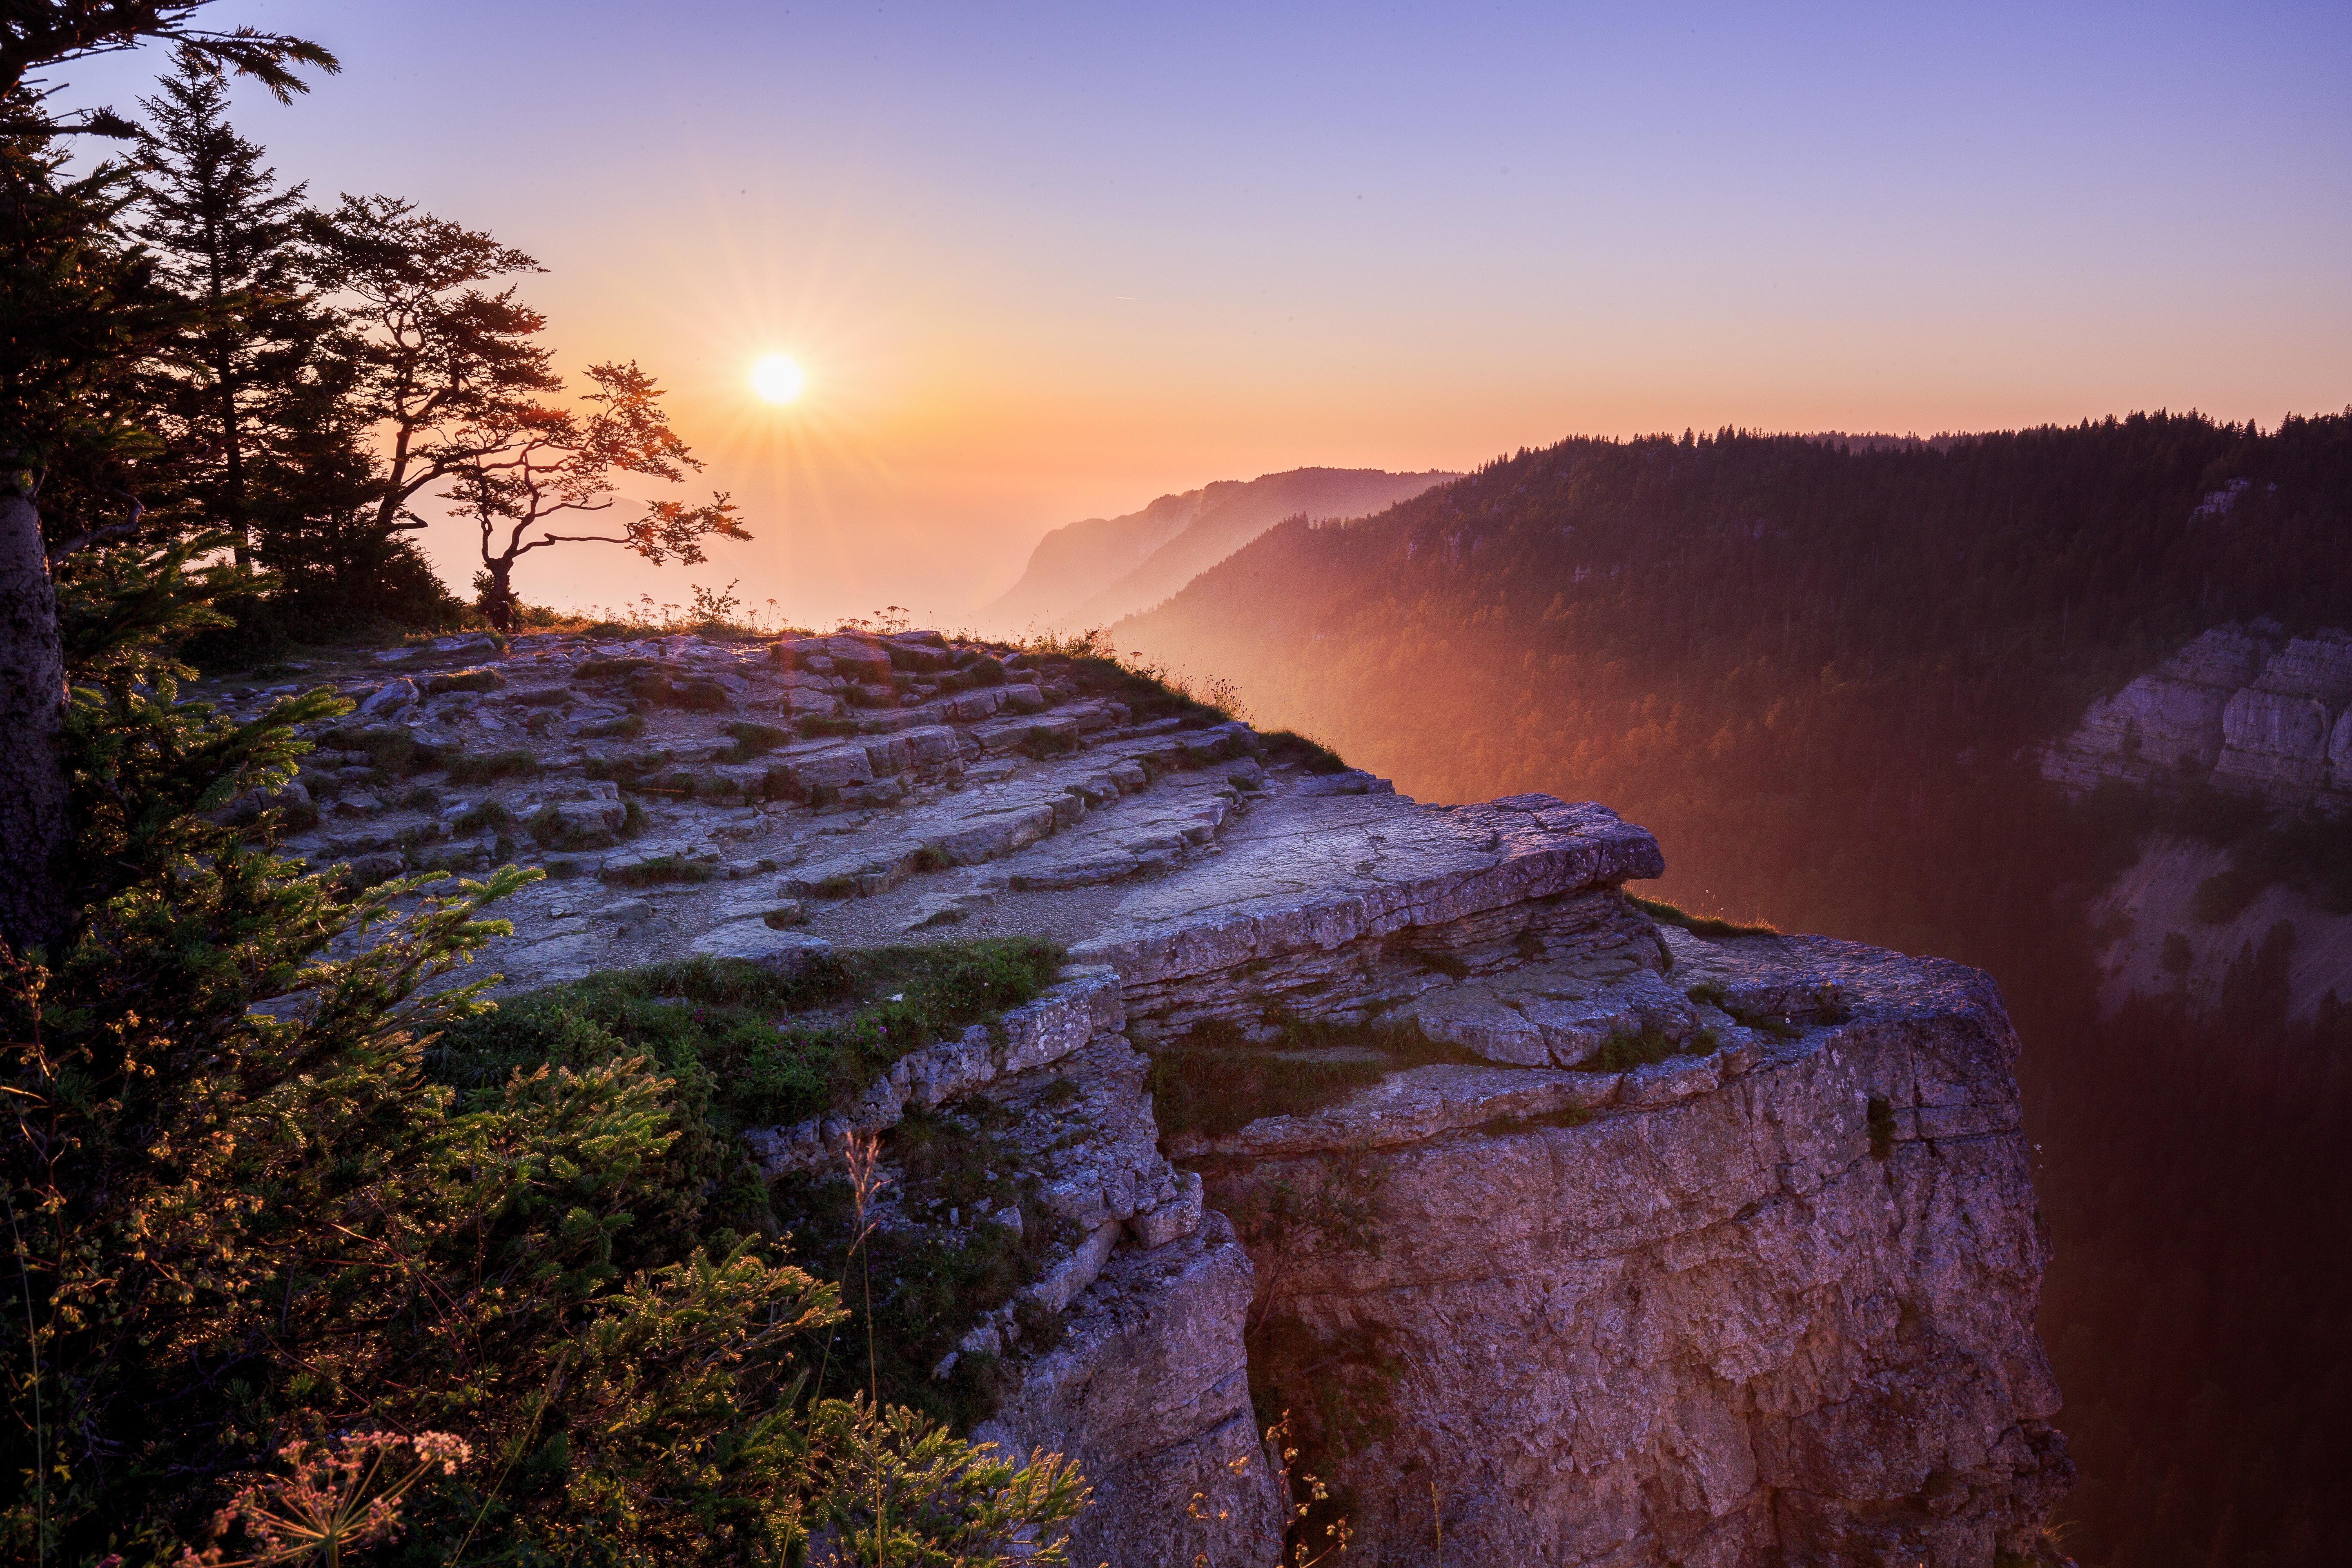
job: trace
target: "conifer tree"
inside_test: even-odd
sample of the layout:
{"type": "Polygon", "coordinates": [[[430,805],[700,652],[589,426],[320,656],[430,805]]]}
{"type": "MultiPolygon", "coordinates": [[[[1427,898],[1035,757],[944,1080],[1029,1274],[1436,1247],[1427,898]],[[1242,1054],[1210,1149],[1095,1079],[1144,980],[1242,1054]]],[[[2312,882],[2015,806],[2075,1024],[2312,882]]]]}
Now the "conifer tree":
{"type": "Polygon", "coordinates": [[[75,132],[122,133],[128,126],[107,110],[60,121],[31,73],[70,60],[165,39],[259,81],[283,101],[307,88],[298,68],[340,69],[333,55],[310,41],[242,28],[226,33],[193,26],[201,4],[131,0],[26,0],[0,16],[0,307],[8,327],[0,336],[0,730],[9,740],[0,750],[0,941],[16,949],[58,942],[74,920],[63,878],[71,833],[65,755],[65,657],[49,563],[76,548],[137,527],[141,505],[122,483],[124,465],[154,445],[127,389],[136,361],[184,324],[143,258],[121,244],[113,225],[130,197],[123,168],[107,161],[81,177],[68,177],[60,139],[75,132]]]}
{"type": "Polygon", "coordinates": [[[258,146],[239,135],[226,120],[227,86],[220,68],[198,52],[183,46],[159,95],[141,100],[151,122],[142,140],[146,155],[136,233],[160,255],[165,274],[202,309],[200,322],[171,356],[157,391],[173,468],[200,515],[232,533],[237,564],[250,563],[255,471],[279,458],[291,411],[310,416],[299,429],[316,430],[316,400],[299,397],[300,384],[315,375],[314,362],[332,353],[336,322],[309,297],[300,279],[299,232],[305,186],[279,187],[258,146]]]}

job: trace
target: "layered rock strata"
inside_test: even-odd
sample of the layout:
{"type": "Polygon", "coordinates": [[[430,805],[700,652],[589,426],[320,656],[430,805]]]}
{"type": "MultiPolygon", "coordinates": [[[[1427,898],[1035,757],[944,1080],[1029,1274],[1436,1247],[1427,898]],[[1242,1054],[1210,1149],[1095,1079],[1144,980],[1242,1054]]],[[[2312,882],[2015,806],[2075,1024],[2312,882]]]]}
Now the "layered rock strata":
{"type": "Polygon", "coordinates": [[[1991,1563],[1999,1552],[2030,1553],[2073,1475],[2049,1419],[2060,1404],[2032,1324],[2045,1250],[2033,1215],[2010,1066],[2017,1046],[1989,981],[1958,966],[1806,938],[1703,942],[1672,931],[1675,980],[1833,994],[1843,1023],[1804,1019],[1621,1074],[1430,1067],[1402,1071],[1339,1105],[1191,1145],[1213,1206],[1244,1216],[1272,1214],[1271,1188],[1314,1194],[1344,1183],[1369,1208],[1344,1225],[1260,1225],[1255,1377],[1304,1423],[1357,1530],[1349,1561],[1570,1563],[1991,1563]]]}
{"type": "MultiPolygon", "coordinates": [[[[2042,1261],[2011,1068],[2017,1044],[1988,980],[1959,966],[1808,938],[1706,941],[1649,921],[1616,888],[1660,868],[1654,843],[1602,808],[1530,796],[1448,811],[1383,795],[1302,795],[1276,775],[1203,858],[1098,907],[1065,994],[1008,1018],[1001,1032],[919,1052],[859,1104],[873,1127],[952,1079],[985,1094],[1044,1040],[1105,1030],[1117,994],[1120,1047],[1181,1042],[1204,1026],[1276,1047],[1300,1021],[1357,1026],[1383,1069],[1350,1096],[1219,1133],[1161,1125],[1160,1147],[1206,1194],[1138,1185],[1129,1156],[1053,1167],[1052,1180],[1097,1226],[1039,1286],[1068,1305],[1069,1342],[1027,1363],[988,1436],[1077,1452],[1109,1484],[1083,1552],[1108,1563],[1271,1562],[1279,1545],[1245,1391],[1337,1489],[1356,1531],[1350,1559],[1422,1563],[1442,1527],[1447,1562],[1983,1563],[1998,1550],[2029,1554],[2072,1473],[2049,1420],[2059,1401],[2032,1326],[2042,1261]],[[1245,1338],[1248,1389],[1233,1380],[1245,1338]]],[[[854,1117],[764,1134],[767,1158],[814,1163],[854,1117]]],[[[1117,1099],[1109,1058],[1087,1079],[1090,1119],[1117,1099]]],[[[983,1324],[968,1346],[1012,1350],[983,1324]]]]}
{"type": "Polygon", "coordinates": [[[2274,805],[2337,811],[2352,805],[2352,634],[2330,630],[2305,638],[2284,639],[2273,623],[2210,629],[2116,694],[2093,703],[2077,728],[2043,754],[2044,776],[2080,791],[2109,780],[2167,786],[2209,778],[2217,785],[2261,796],[2274,805]]]}
{"type": "Polygon", "coordinates": [[[889,1137],[910,1109],[989,1102],[1061,1238],[1015,1304],[974,1318],[955,1354],[1003,1359],[1012,1383],[982,1437],[1071,1453],[1096,1486],[1072,1560],[1120,1565],[1275,1563],[1289,1510],[1260,1423],[1288,1407],[1292,1437],[1347,1506],[1359,1562],[1986,1563],[1994,1550],[2030,1551],[2068,1474],[2032,1318],[2042,1258],[2009,1064],[2017,1047],[1988,981],[1958,966],[1802,938],[1704,942],[1654,924],[1619,889],[1664,868],[1651,836],[1603,808],[1531,795],[1463,807],[1420,806],[1363,773],[1305,774],[1239,725],[1140,718],[1059,664],[916,637],[729,643],[523,643],[500,660],[458,643],[342,682],[373,710],[333,728],[309,772],[320,819],[289,847],[365,876],[534,854],[571,873],[520,898],[516,934],[487,954],[512,990],[625,963],[704,953],[783,963],[824,946],[997,933],[1056,937],[1075,962],[1054,990],[988,1027],[909,1055],[831,1117],[752,1133],[752,1152],[773,1173],[821,1169],[854,1130],[889,1137]],[[1337,1098],[1310,1093],[1229,1128],[1168,1124],[1149,1089],[1151,1054],[1203,1045],[1305,1065],[1345,1059],[1360,1086],[1337,1098]]]}

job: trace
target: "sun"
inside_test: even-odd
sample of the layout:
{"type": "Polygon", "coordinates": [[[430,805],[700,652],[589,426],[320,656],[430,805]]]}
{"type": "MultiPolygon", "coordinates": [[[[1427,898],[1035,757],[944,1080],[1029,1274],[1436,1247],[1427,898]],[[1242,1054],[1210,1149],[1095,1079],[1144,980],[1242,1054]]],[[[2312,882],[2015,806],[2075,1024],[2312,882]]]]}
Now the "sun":
{"type": "Polygon", "coordinates": [[[755,392],[766,401],[781,405],[795,401],[805,389],[806,378],[803,370],[792,358],[782,355],[769,355],[757,362],[751,372],[751,383],[755,392]]]}

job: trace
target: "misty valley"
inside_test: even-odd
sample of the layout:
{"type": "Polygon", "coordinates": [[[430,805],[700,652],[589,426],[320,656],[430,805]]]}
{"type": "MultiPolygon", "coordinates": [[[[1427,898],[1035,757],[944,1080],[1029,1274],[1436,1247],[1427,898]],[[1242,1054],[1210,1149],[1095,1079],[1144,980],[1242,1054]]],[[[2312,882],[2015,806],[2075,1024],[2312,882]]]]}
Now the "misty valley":
{"type": "Polygon", "coordinates": [[[0,1037],[5,1058],[0,1536],[10,1562],[94,1567],[783,1568],[2313,1568],[2352,1560],[2352,454],[2341,253],[2344,18],[2293,5],[2195,32],[2160,16],[1825,20],[1704,5],[1685,14],[965,7],[304,7],[299,31],[253,0],[13,0],[0,25],[0,1037]]]}

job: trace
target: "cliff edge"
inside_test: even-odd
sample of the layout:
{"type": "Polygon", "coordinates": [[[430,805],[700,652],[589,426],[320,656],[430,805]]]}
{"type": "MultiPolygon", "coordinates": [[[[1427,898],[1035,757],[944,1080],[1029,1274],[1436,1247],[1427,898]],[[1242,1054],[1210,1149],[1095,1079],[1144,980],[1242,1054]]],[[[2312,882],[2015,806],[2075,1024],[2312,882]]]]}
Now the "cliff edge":
{"type": "MultiPolygon", "coordinates": [[[[1011,1302],[977,1313],[939,1374],[971,1358],[1002,1392],[979,1436],[1071,1453],[1095,1486],[1072,1561],[1127,1565],[1266,1563],[1346,1518],[1351,1562],[1980,1564],[2050,1554],[2042,1528],[2072,1479],[2033,1318],[2044,1258],[2011,1068],[2019,1045],[1990,981],[1961,966],[1830,941],[1678,925],[1622,890],[1664,868],[1653,837],[1604,807],[1537,795],[1436,807],[1181,705],[1156,714],[1097,668],[919,637],[600,646],[551,637],[480,666],[463,644],[413,655],[364,687],[364,712],[331,731],[317,821],[288,847],[374,876],[411,864],[478,864],[528,830],[568,874],[520,897],[517,933],[488,954],[515,989],[632,962],[703,954],[789,966],[831,948],[996,932],[1051,935],[1069,952],[1060,984],[988,1025],[912,1052],[824,1117],[750,1132],[750,1152],[772,1178],[830,1169],[853,1131],[892,1142],[910,1116],[982,1115],[1051,1229],[1047,1266],[1011,1302]]],[[[993,1221],[950,1213],[887,1221],[962,1228],[993,1221]]]]}

